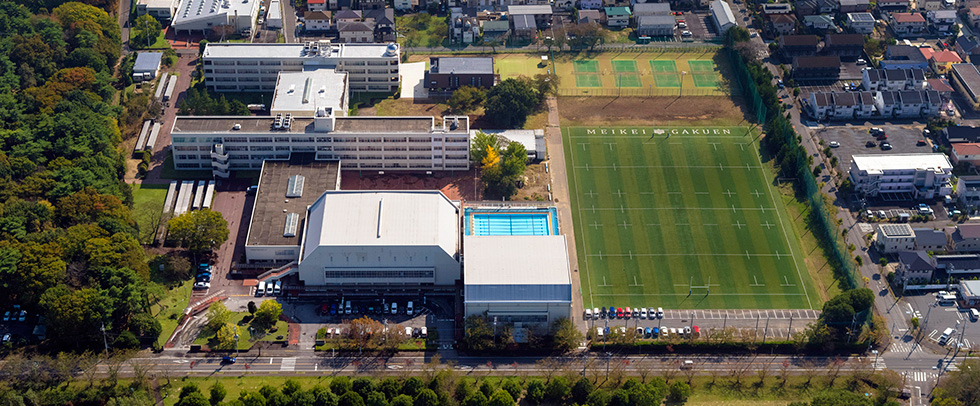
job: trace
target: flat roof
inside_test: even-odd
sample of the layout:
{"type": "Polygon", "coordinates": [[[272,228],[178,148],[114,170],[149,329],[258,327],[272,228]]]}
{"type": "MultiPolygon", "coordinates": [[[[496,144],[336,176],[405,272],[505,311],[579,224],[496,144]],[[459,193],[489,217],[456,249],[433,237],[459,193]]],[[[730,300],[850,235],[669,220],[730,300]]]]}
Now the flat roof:
{"type": "Polygon", "coordinates": [[[258,0],[182,0],[177,8],[172,25],[177,26],[186,23],[202,20],[221,15],[232,16],[253,16],[258,10],[258,0]]]}
{"type": "Polygon", "coordinates": [[[670,15],[671,11],[670,3],[638,3],[633,6],[633,15],[670,15]]]}
{"type": "Polygon", "coordinates": [[[344,101],[347,96],[347,74],[326,68],[300,72],[280,72],[278,78],[275,92],[273,97],[271,111],[308,111],[311,117],[318,107],[331,108],[335,111],[342,110],[345,105],[344,101]]]}
{"type": "Polygon", "coordinates": [[[910,224],[905,223],[900,224],[880,224],[878,227],[880,233],[889,238],[912,237],[914,236],[914,232],[910,224]]]}
{"type": "Polygon", "coordinates": [[[570,269],[565,235],[554,236],[464,236],[464,301],[469,302],[571,302],[572,295],[570,269]]]}
{"type": "Polygon", "coordinates": [[[971,297],[980,296],[980,280],[961,280],[960,285],[964,288],[963,296],[967,296],[971,297]]]}
{"type": "Polygon", "coordinates": [[[859,170],[894,170],[927,168],[934,169],[953,169],[949,161],[945,154],[937,153],[913,153],[911,154],[886,154],[864,155],[853,155],[852,160],[859,170]]]}
{"type": "Polygon", "coordinates": [[[548,5],[509,5],[507,10],[509,14],[514,15],[526,14],[541,15],[547,14],[548,15],[553,14],[552,6],[548,5]]]}
{"type": "Polygon", "coordinates": [[[436,57],[431,59],[436,63],[430,62],[430,71],[433,73],[446,74],[450,73],[463,74],[494,74],[494,62],[492,57],[436,57]]]}
{"type": "Polygon", "coordinates": [[[133,69],[134,72],[141,72],[156,71],[160,66],[162,58],[162,52],[141,52],[137,54],[133,69]]]}
{"type": "Polygon", "coordinates": [[[303,259],[320,246],[439,246],[451,256],[457,254],[460,235],[459,208],[438,190],[420,191],[349,191],[332,190],[324,192],[310,207],[308,225],[305,234],[303,259]]]}
{"type": "Polygon", "coordinates": [[[362,58],[397,58],[397,52],[389,54],[389,46],[397,50],[397,43],[376,43],[354,44],[331,43],[331,52],[321,51],[318,56],[304,54],[304,43],[208,43],[203,54],[203,58],[298,58],[302,57],[339,58],[351,57],[362,58]]]}
{"type": "Polygon", "coordinates": [[[248,231],[246,246],[265,246],[269,245],[300,246],[300,237],[305,226],[307,207],[319,198],[324,191],[339,189],[340,165],[339,161],[314,161],[309,163],[295,164],[285,161],[266,160],[263,164],[248,231]],[[296,175],[304,176],[304,183],[301,197],[286,197],[289,178],[296,175]],[[299,217],[299,225],[295,237],[283,237],[288,213],[296,213],[299,217]]]}
{"type": "MultiPolygon", "coordinates": [[[[313,127],[314,117],[294,117],[289,130],[272,130],[273,116],[241,116],[237,117],[221,116],[178,116],[173,127],[172,134],[191,133],[236,134],[246,135],[251,134],[277,134],[316,133],[313,127]],[[239,130],[233,129],[236,124],[240,126],[239,130]]],[[[386,117],[358,116],[356,117],[336,117],[334,131],[329,133],[371,134],[384,133],[429,133],[435,130],[435,120],[432,116],[426,117],[396,116],[386,117]]],[[[460,124],[457,129],[448,131],[448,133],[469,133],[468,116],[459,116],[460,124]]]]}

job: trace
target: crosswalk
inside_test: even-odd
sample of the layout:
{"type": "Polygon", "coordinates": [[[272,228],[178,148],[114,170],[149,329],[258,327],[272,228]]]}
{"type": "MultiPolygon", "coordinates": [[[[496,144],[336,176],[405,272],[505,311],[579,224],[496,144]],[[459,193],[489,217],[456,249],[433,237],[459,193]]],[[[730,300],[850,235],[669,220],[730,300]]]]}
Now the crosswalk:
{"type": "Polygon", "coordinates": [[[879,371],[887,369],[887,366],[884,359],[880,357],[875,357],[877,358],[873,360],[874,364],[874,370],[879,371]]]}
{"type": "Polygon", "coordinates": [[[899,342],[893,343],[889,346],[888,351],[894,353],[912,354],[919,353],[924,353],[923,349],[918,343],[914,341],[908,342],[899,342]]]}
{"type": "Polygon", "coordinates": [[[295,371],[296,359],[295,357],[282,358],[280,367],[280,371],[295,371]]]}
{"type": "Polygon", "coordinates": [[[938,377],[938,372],[918,371],[913,371],[904,373],[907,378],[914,382],[928,382],[936,380],[938,377]]]}

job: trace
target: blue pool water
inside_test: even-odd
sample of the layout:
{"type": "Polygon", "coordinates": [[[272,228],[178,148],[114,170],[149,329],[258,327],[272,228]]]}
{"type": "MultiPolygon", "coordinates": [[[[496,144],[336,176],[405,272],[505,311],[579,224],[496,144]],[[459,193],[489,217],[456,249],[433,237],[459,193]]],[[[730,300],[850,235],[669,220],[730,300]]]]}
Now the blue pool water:
{"type": "Polygon", "coordinates": [[[537,235],[558,235],[559,233],[555,208],[527,209],[484,209],[468,208],[464,210],[465,222],[465,229],[466,235],[483,236],[514,235],[522,236],[537,235]]]}

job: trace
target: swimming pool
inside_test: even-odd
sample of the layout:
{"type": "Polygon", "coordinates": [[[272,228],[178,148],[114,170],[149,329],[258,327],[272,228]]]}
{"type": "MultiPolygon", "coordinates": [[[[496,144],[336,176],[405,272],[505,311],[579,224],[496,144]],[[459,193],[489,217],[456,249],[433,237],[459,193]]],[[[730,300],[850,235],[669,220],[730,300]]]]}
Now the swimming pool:
{"type": "Polygon", "coordinates": [[[465,208],[464,213],[466,235],[483,236],[516,235],[522,236],[537,235],[559,235],[557,220],[556,208],[549,208],[492,209],[476,208],[465,208]]]}

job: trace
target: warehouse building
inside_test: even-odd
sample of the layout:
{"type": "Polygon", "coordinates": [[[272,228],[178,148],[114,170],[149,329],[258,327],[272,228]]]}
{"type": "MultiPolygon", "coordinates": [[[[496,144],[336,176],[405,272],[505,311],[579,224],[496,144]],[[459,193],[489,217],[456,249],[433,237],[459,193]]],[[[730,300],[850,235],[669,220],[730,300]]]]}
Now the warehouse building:
{"type": "Polygon", "coordinates": [[[728,29],[737,26],[737,22],[729,4],[722,0],[714,0],[710,5],[711,16],[719,35],[723,35],[728,29]]]}
{"type": "Polygon", "coordinates": [[[264,264],[271,265],[291,262],[299,259],[302,235],[306,228],[307,208],[317,200],[323,192],[339,190],[341,181],[340,164],[336,161],[318,161],[303,163],[270,160],[264,162],[259,180],[246,239],[245,252],[247,261],[251,264],[264,264]]]}
{"type": "Polygon", "coordinates": [[[172,20],[171,26],[178,32],[195,33],[207,33],[211,31],[221,30],[226,26],[228,30],[227,34],[236,33],[246,33],[254,31],[257,16],[260,4],[260,0],[182,0],[172,20]]]}
{"type": "Polygon", "coordinates": [[[459,206],[439,191],[342,191],[330,190],[323,193],[308,209],[303,236],[301,254],[296,270],[308,293],[319,291],[325,292],[355,287],[359,289],[385,290],[391,288],[408,288],[417,290],[421,287],[454,289],[461,275],[460,256],[461,242],[459,206]]]}
{"type": "Polygon", "coordinates": [[[208,43],[202,55],[205,84],[210,91],[259,91],[274,92],[279,72],[300,72],[328,68],[347,75],[349,90],[355,92],[393,92],[399,87],[400,50],[397,44],[335,44],[328,40],[303,43],[208,43]]]}
{"type": "Polygon", "coordinates": [[[338,117],[329,109],[320,109],[315,117],[293,117],[287,114],[273,117],[244,116],[240,117],[177,117],[171,133],[175,169],[183,170],[211,169],[216,177],[228,178],[230,171],[246,169],[260,169],[266,160],[289,160],[299,156],[309,156],[310,160],[340,160],[342,169],[383,171],[390,170],[435,171],[433,170],[469,170],[469,122],[466,116],[444,117],[439,127],[434,117],[338,117]]]}
{"type": "Polygon", "coordinates": [[[465,236],[464,297],[465,316],[483,315],[504,325],[512,325],[516,328],[529,328],[540,332],[547,331],[551,323],[560,318],[571,318],[572,287],[565,235],[538,236],[465,236]]]}

